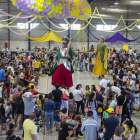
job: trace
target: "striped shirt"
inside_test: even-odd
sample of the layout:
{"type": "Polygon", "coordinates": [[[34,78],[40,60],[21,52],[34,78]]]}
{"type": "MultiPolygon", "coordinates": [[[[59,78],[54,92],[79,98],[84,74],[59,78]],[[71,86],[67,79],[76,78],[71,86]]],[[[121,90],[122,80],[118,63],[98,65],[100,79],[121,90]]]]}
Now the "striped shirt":
{"type": "Polygon", "coordinates": [[[88,119],[84,122],[83,123],[81,128],[81,132],[84,132],[84,140],[97,140],[97,132],[99,129],[97,121],[96,121],[92,119],[88,119]]]}

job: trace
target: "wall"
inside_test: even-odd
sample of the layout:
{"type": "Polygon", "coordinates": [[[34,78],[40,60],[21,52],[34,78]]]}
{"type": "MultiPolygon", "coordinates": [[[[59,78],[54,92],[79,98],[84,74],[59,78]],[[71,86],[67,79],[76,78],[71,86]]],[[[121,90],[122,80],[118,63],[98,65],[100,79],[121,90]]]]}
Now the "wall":
{"type": "MultiPolygon", "coordinates": [[[[82,41],[83,31],[80,31],[78,35],[72,40],[72,46],[75,50],[76,48],[82,50],[83,47],[87,48],[88,44],[87,42],[89,38],[89,47],[90,49],[92,44],[93,45],[95,49],[96,48],[98,41],[95,39],[94,39],[90,34],[88,39],[88,32],[86,28],[84,29],[85,33],[84,41],[85,39],[84,46],[82,41]]],[[[12,51],[16,50],[17,46],[18,47],[21,49],[29,50],[28,49],[28,37],[27,39],[24,35],[20,36],[15,34],[11,31],[10,32],[10,47],[12,51]]],[[[36,38],[42,37],[45,34],[49,32],[49,29],[44,26],[39,19],[36,22],[37,23],[39,23],[41,24],[31,31],[31,37],[36,38]]],[[[128,30],[130,31],[124,30],[120,31],[121,34],[125,37],[126,37],[126,31],[127,31],[128,35],[128,39],[134,39],[140,36],[139,31],[140,31],[136,26],[132,31],[128,30]]],[[[92,33],[98,38],[101,36],[103,36],[106,38],[108,38],[115,34],[115,32],[108,32],[98,31],[90,25],[89,28],[92,33]]],[[[8,34],[8,28],[0,28],[0,50],[5,43],[8,42],[8,37],[7,32],[8,34]]],[[[31,49],[34,50],[32,49],[36,46],[39,48],[45,47],[45,48],[49,49],[49,43],[47,42],[39,42],[31,41],[31,49]]],[[[111,43],[106,43],[109,49],[110,48],[114,47],[118,50],[123,47],[124,42],[117,42],[119,41],[111,43]]],[[[140,39],[136,41],[138,42],[127,43],[129,44],[129,47],[131,47],[134,49],[140,49],[140,39]]],[[[10,14],[16,15],[21,11],[18,11],[11,3],[10,8],[10,14]]],[[[96,26],[98,24],[103,24],[101,20],[99,19],[93,18],[91,22],[92,24],[96,26]]],[[[54,24],[59,25],[59,23],[67,23],[63,20],[60,20],[52,18],[51,20],[54,24]]],[[[66,32],[57,33],[59,32],[53,32],[61,38],[68,35],[68,31],[64,31],[66,32]]],[[[16,25],[18,22],[22,22],[24,23],[28,21],[28,19],[16,19],[12,24],[12,25],[16,25]]],[[[109,25],[115,25],[117,22],[117,20],[103,20],[109,25]]],[[[61,43],[51,42],[51,49],[53,49],[53,47],[57,47],[62,45],[61,43]]],[[[123,22],[118,23],[118,27],[113,30],[118,30],[124,28],[124,26],[123,22]]],[[[61,30],[57,28],[52,25],[50,25],[50,28],[54,30],[61,31],[61,30]]],[[[44,21],[47,26],[49,26],[49,23],[46,18],[41,19],[44,21]]],[[[71,31],[71,37],[73,37],[75,35],[77,31],[75,30],[73,31],[71,31]]],[[[1,4],[0,3],[0,8],[4,9],[4,6],[7,7],[7,5],[1,4]]],[[[15,28],[12,29],[16,32],[21,33],[19,29],[15,28]]],[[[120,16],[120,14],[115,14],[115,16],[118,20],[120,16]]],[[[75,23],[79,24],[77,23],[81,24],[83,22],[79,20],[75,23]]],[[[26,16],[26,15],[23,11],[22,16],[26,16]]],[[[131,24],[132,22],[133,21],[129,21],[128,24],[131,24]]],[[[137,19],[139,17],[132,17],[130,18],[135,18],[137,19]]],[[[4,19],[7,19],[6,15],[5,17],[4,15],[4,19]]],[[[123,15],[124,18],[126,18],[126,15],[123,15]]],[[[0,22],[0,24],[5,24],[2,22],[0,22]]],[[[22,30],[25,32],[28,30],[22,30]]],[[[72,19],[72,21],[73,23],[74,19],[72,19]]],[[[32,23],[35,23],[35,22],[34,20],[32,23]]]]}

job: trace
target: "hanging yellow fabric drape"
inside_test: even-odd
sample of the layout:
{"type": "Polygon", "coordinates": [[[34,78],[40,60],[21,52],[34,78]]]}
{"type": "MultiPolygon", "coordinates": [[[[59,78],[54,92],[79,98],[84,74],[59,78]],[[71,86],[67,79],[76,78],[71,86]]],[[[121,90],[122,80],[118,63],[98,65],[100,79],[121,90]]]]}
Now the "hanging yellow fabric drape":
{"type": "Polygon", "coordinates": [[[53,41],[58,42],[62,42],[62,39],[60,38],[51,31],[47,34],[43,36],[40,38],[34,38],[27,36],[29,35],[24,34],[24,32],[20,29],[21,32],[28,38],[32,40],[40,42],[53,41]]]}

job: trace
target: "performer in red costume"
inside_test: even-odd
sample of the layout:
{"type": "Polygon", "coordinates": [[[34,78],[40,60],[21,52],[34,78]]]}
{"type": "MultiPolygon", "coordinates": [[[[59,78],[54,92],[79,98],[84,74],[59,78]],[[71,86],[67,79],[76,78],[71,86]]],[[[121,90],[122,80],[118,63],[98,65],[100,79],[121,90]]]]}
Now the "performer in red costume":
{"type": "Polygon", "coordinates": [[[67,88],[69,88],[73,86],[72,73],[74,73],[74,71],[71,62],[72,64],[73,54],[73,53],[70,47],[70,43],[71,43],[67,37],[65,37],[62,39],[63,45],[61,48],[59,48],[57,55],[56,53],[55,61],[56,63],[53,68],[48,75],[51,76],[52,76],[52,85],[56,86],[54,85],[57,83],[59,83],[59,86],[62,87],[62,85],[66,85],[67,88]]]}

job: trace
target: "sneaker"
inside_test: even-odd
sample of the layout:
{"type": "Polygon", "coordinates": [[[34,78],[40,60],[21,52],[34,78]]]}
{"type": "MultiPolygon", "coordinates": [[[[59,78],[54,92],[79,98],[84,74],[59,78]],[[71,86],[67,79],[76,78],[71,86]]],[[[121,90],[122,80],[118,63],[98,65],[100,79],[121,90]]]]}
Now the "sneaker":
{"type": "Polygon", "coordinates": [[[81,139],[85,136],[83,135],[84,136],[79,135],[78,134],[78,138],[82,138],[81,139]]]}
{"type": "Polygon", "coordinates": [[[50,129],[49,132],[48,130],[46,134],[49,134],[50,133],[50,129]]]}
{"type": "Polygon", "coordinates": [[[51,131],[50,129],[50,133],[53,133],[52,129],[51,131]]]}

